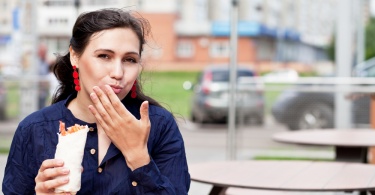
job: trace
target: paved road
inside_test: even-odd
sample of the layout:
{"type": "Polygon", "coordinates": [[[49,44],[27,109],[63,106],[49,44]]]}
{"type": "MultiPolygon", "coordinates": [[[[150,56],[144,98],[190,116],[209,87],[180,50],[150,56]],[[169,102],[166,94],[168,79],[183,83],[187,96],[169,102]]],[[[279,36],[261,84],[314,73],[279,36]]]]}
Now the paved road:
{"type": "MultiPolygon", "coordinates": [[[[283,126],[276,125],[272,122],[268,122],[263,126],[243,126],[237,127],[237,160],[250,159],[257,155],[268,156],[293,156],[304,157],[333,158],[333,153],[332,148],[324,147],[302,147],[298,146],[281,144],[273,142],[270,138],[273,133],[287,130],[283,126]]],[[[184,138],[187,156],[189,164],[199,162],[218,160],[227,160],[227,149],[226,145],[227,139],[227,129],[226,125],[198,125],[184,120],[178,119],[181,132],[184,138]]],[[[11,121],[7,122],[0,122],[0,147],[4,147],[9,146],[12,137],[17,125],[17,121],[11,121]]],[[[251,192],[232,189],[228,192],[233,195],[238,194],[276,195],[283,194],[320,194],[324,195],[339,194],[341,193],[304,193],[253,191],[251,192]]],[[[191,188],[189,194],[194,195],[207,195],[211,187],[210,185],[192,182],[191,188]]],[[[0,154],[0,182],[2,182],[4,168],[7,156],[0,154]]],[[[347,195],[351,193],[344,193],[347,195]]]]}

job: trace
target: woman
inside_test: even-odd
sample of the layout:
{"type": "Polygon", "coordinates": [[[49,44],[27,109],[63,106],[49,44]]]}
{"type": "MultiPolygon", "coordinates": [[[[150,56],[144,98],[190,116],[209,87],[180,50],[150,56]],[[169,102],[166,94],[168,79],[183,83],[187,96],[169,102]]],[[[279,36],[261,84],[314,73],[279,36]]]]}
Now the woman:
{"type": "Polygon", "coordinates": [[[80,15],[74,25],[68,53],[57,60],[54,72],[61,84],[53,99],[53,104],[26,117],[19,125],[14,136],[6,167],[2,189],[5,195],[12,194],[54,194],[55,188],[69,182],[68,176],[61,179],[54,179],[58,176],[67,176],[70,171],[62,167],[64,162],[59,159],[53,159],[56,148],[59,121],[65,122],[67,127],[75,124],[88,125],[91,129],[88,133],[84,152],[81,188],[78,194],[187,194],[190,184],[190,177],[188,170],[183,140],[173,116],[155,101],[142,93],[138,78],[141,68],[140,63],[145,39],[149,31],[148,23],[144,19],[135,17],[131,13],[116,9],[105,9],[80,15]]]}

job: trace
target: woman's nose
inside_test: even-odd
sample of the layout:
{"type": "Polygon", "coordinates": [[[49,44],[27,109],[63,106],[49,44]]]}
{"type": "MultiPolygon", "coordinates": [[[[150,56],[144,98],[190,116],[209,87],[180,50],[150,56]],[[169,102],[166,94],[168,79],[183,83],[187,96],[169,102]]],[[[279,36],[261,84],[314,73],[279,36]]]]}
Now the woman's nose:
{"type": "Polygon", "coordinates": [[[123,67],[121,62],[116,62],[113,67],[111,71],[111,77],[115,78],[116,79],[121,79],[124,74],[124,72],[123,67]]]}

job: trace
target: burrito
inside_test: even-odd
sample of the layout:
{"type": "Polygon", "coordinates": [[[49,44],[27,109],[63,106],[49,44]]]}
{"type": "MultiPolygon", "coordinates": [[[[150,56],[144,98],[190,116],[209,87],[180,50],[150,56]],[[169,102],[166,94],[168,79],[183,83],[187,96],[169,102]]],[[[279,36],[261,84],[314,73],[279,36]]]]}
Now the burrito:
{"type": "MultiPolygon", "coordinates": [[[[81,186],[81,178],[82,166],[81,166],[83,158],[84,153],[84,149],[87,137],[87,133],[89,129],[87,125],[80,125],[76,124],[66,129],[64,122],[60,121],[58,137],[58,143],[56,149],[55,155],[55,159],[62,159],[64,162],[64,167],[67,167],[70,171],[69,176],[68,174],[69,179],[68,183],[57,188],[55,190],[56,193],[68,192],[72,194],[76,194],[80,190],[81,186]]],[[[67,177],[65,176],[58,176],[61,177],[67,177]]]]}

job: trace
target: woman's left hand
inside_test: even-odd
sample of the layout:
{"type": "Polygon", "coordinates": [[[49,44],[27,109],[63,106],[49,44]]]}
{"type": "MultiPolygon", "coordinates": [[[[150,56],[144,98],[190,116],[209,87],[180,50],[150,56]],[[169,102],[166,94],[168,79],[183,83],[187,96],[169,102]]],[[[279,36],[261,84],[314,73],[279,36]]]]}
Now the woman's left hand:
{"type": "Polygon", "coordinates": [[[106,134],[112,142],[122,153],[124,155],[128,165],[132,170],[150,163],[150,158],[148,153],[147,144],[151,126],[148,111],[149,105],[147,101],[143,102],[140,108],[140,120],[134,117],[125,107],[117,96],[113,91],[110,86],[106,85],[103,90],[96,86],[93,88],[94,92],[90,94],[90,96],[94,104],[89,106],[89,109],[96,118],[97,122],[101,125],[106,134]]]}

